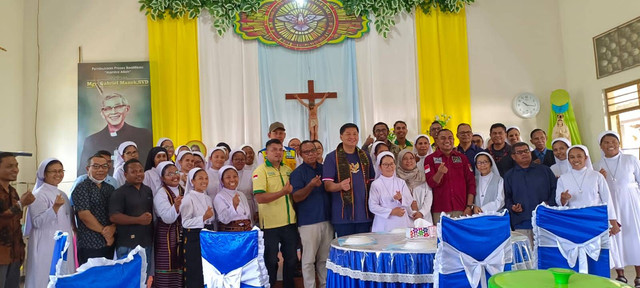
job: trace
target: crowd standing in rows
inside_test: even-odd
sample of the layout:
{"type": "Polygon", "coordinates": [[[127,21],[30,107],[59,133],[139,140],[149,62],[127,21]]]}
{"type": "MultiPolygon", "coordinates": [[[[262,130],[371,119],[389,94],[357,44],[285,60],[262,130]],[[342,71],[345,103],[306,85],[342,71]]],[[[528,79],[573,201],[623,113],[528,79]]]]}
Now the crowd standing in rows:
{"type": "MultiPolygon", "coordinates": [[[[270,124],[266,146],[257,152],[247,144],[232,150],[225,142],[210,148],[206,156],[183,145],[175,148],[172,139],[162,138],[149,152],[146,164],[138,161],[137,143],[129,141],[121,143],[115,152],[113,176],[109,175],[112,154],[108,151],[97,151],[85,161],[86,174],[77,178],[71,190],[70,199],[58,187],[64,176],[63,162],[50,157],[39,164],[35,189],[20,197],[9,183],[17,179],[18,163],[12,153],[0,153],[0,203],[2,238],[0,245],[0,287],[18,287],[20,266],[25,254],[20,225],[23,209],[28,208],[25,233],[29,236],[29,256],[26,260],[26,287],[45,287],[47,283],[53,244],[51,237],[55,231],[61,230],[77,236],[77,260],[80,265],[95,257],[123,257],[137,246],[143,247],[147,255],[148,285],[156,287],[203,287],[199,233],[201,229],[224,231],[248,231],[257,226],[264,231],[264,258],[271,286],[275,285],[279,251],[283,257],[283,286],[294,287],[298,247],[302,246],[301,268],[305,287],[325,287],[330,242],[336,237],[367,232],[387,232],[394,229],[411,227],[417,218],[437,224],[443,212],[455,218],[480,213],[494,213],[505,208],[511,213],[511,228],[532,238],[531,212],[541,203],[553,206],[580,207],[607,204],[610,225],[612,265],[617,269],[618,280],[626,281],[622,267],[632,264],[636,269],[635,285],[640,288],[640,160],[620,152],[620,136],[614,131],[604,131],[598,138],[603,158],[593,165],[587,148],[563,138],[552,139],[552,150],[546,149],[547,136],[544,130],[535,129],[529,134],[531,145],[523,142],[519,128],[496,123],[491,126],[486,147],[482,135],[474,134],[469,124],[459,124],[455,132],[434,121],[428,129],[434,143],[423,133],[410,142],[407,138],[406,122],[398,121],[393,125],[396,141],[390,141],[388,124],[377,122],[362,147],[358,147],[360,129],[349,122],[339,129],[341,143],[325,156],[322,142],[293,138],[285,143],[286,131],[282,122],[270,124]]],[[[76,263],[71,259],[64,271],[73,273],[76,263]]]]}

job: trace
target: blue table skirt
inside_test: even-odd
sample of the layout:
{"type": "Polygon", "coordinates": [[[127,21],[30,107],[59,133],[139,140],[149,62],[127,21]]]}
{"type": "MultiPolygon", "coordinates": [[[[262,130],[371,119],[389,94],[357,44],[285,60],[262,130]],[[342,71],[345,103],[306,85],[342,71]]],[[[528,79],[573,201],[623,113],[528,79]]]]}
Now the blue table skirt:
{"type": "Polygon", "coordinates": [[[348,249],[332,247],[329,254],[327,283],[327,287],[403,287],[411,288],[416,287],[433,287],[433,265],[435,253],[407,253],[404,251],[370,251],[366,252],[348,249]]]}

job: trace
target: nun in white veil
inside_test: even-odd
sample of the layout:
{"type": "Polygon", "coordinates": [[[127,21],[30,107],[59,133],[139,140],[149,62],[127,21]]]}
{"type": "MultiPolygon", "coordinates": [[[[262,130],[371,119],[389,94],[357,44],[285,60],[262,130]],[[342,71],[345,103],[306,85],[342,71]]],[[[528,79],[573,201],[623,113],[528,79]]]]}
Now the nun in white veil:
{"type": "Polygon", "coordinates": [[[221,147],[215,147],[209,151],[207,158],[206,171],[209,177],[209,184],[207,188],[206,194],[214,200],[216,195],[220,189],[219,176],[219,169],[223,167],[226,160],[228,156],[225,148],[221,147]]]}
{"type": "Polygon", "coordinates": [[[58,159],[48,158],[41,162],[37,171],[36,185],[33,194],[36,200],[28,207],[25,234],[29,236],[28,249],[26,264],[26,274],[25,287],[32,288],[47,287],[55,243],[54,238],[56,231],[61,231],[69,233],[67,240],[69,247],[67,260],[62,262],[62,270],[63,274],[73,273],[75,269],[73,240],[73,215],[69,200],[66,194],[57,187],[64,177],[64,172],[62,164],[58,159]]]}
{"type": "Polygon", "coordinates": [[[245,164],[244,170],[248,170],[250,174],[254,171],[253,170],[257,167],[255,158],[256,154],[252,147],[248,144],[243,144],[239,149],[244,151],[246,156],[246,166],[245,164]]]}
{"type": "Polygon", "coordinates": [[[252,216],[250,207],[248,201],[243,192],[237,190],[238,180],[238,170],[230,165],[225,165],[219,171],[219,181],[221,189],[213,201],[218,221],[218,226],[220,231],[247,231],[251,230],[252,225],[252,216]]]}
{"type": "Polygon", "coordinates": [[[162,137],[164,138],[160,138],[157,142],[156,147],[160,147],[164,148],[167,152],[168,156],[168,161],[172,160],[175,154],[175,148],[173,142],[170,138],[162,137]]]}
{"type": "Polygon", "coordinates": [[[258,210],[257,202],[255,201],[253,192],[252,171],[243,170],[246,165],[246,153],[240,149],[236,149],[231,152],[227,165],[232,165],[236,170],[238,174],[239,182],[236,189],[237,190],[243,193],[248,202],[251,212],[251,220],[253,221],[253,217],[257,214],[258,210]]]}
{"type": "Polygon", "coordinates": [[[549,168],[552,170],[556,177],[560,177],[561,175],[570,171],[571,166],[567,158],[567,150],[572,146],[570,140],[565,138],[561,137],[552,140],[552,149],[554,156],[555,160],[555,164],[554,164],[549,168]]]}
{"type": "Polygon", "coordinates": [[[126,181],[124,174],[124,165],[128,160],[133,159],[138,159],[138,152],[136,143],[130,141],[126,141],[121,143],[116,151],[114,167],[114,177],[117,181],[120,186],[124,185],[126,181]],[[129,149],[129,147],[133,147],[134,150],[129,149]]]}
{"type": "Polygon", "coordinates": [[[504,196],[504,185],[503,180],[499,173],[497,166],[492,156],[486,152],[479,152],[474,158],[476,167],[475,171],[476,187],[476,196],[474,200],[474,214],[485,212],[496,212],[504,207],[505,203],[504,196]]]}
{"type": "MultiPolygon", "coordinates": [[[[380,141],[376,141],[371,145],[370,156],[371,158],[373,163],[377,163],[377,155],[385,151],[389,151],[389,148],[384,142],[380,141]]],[[[377,164],[376,166],[374,166],[375,175],[375,179],[376,179],[381,175],[380,168],[377,164]]]]}

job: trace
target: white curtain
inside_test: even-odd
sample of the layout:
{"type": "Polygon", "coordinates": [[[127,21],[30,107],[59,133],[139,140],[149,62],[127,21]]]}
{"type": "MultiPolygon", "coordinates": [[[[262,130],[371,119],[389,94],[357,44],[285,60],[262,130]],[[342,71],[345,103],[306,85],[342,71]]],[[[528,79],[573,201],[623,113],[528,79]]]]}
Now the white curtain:
{"type": "Polygon", "coordinates": [[[222,38],[217,35],[211,24],[211,19],[208,12],[204,11],[199,18],[198,27],[201,113],[202,123],[202,141],[209,147],[223,141],[229,144],[232,148],[236,148],[243,144],[248,143],[257,151],[263,146],[261,142],[258,61],[257,41],[244,41],[230,29],[222,38]]]}
{"type": "Polygon", "coordinates": [[[414,16],[405,14],[401,17],[397,16],[395,26],[385,39],[376,33],[372,20],[370,27],[371,31],[362,38],[356,40],[357,65],[362,127],[360,135],[362,141],[372,133],[373,125],[378,122],[385,122],[392,128],[393,123],[398,120],[402,120],[406,122],[409,130],[407,138],[411,141],[419,134],[418,99],[416,42],[414,16]]]}
{"type": "MultiPolygon", "coordinates": [[[[245,41],[229,30],[222,39],[211,28],[210,18],[205,11],[199,20],[199,52],[201,105],[203,142],[209,146],[224,140],[234,148],[246,142],[258,149],[263,146],[262,140],[267,135],[262,135],[261,126],[270,124],[260,122],[260,97],[258,71],[259,73],[257,40],[245,41]]],[[[417,67],[414,14],[396,17],[396,25],[385,40],[375,32],[374,24],[370,21],[370,32],[356,40],[356,59],[360,117],[361,144],[372,131],[373,124],[382,121],[391,127],[396,120],[402,120],[407,123],[409,131],[407,138],[412,141],[415,136],[419,134],[417,67]]],[[[327,118],[329,105],[324,104],[318,114],[319,119],[327,118]]],[[[327,128],[338,134],[339,126],[327,128]]],[[[306,91],[306,83],[301,83],[300,92],[306,91]]]]}

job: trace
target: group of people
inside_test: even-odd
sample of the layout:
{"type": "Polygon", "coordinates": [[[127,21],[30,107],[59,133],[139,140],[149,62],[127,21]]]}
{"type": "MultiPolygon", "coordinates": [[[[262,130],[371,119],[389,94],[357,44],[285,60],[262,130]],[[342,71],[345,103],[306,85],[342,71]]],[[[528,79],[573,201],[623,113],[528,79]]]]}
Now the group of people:
{"type": "MultiPolygon", "coordinates": [[[[332,238],[366,232],[387,232],[395,229],[411,227],[417,218],[436,224],[443,213],[453,217],[509,210],[512,228],[532,238],[532,212],[541,202],[553,206],[580,207],[607,204],[610,227],[612,264],[618,270],[618,280],[626,281],[622,268],[633,264],[640,275],[640,160],[620,152],[620,136],[610,130],[598,137],[603,156],[593,167],[588,149],[563,138],[553,139],[551,150],[546,148],[546,133],[539,128],[530,132],[532,146],[520,140],[520,129],[497,123],[492,125],[486,150],[481,134],[473,134],[470,124],[459,124],[455,133],[436,122],[432,123],[428,135],[420,134],[412,141],[406,139],[408,129],[404,121],[396,121],[393,126],[396,139],[390,142],[388,124],[375,123],[372,135],[359,148],[360,130],[354,123],[344,124],[339,130],[341,143],[323,158],[324,149],[321,142],[293,138],[285,143],[286,131],[282,122],[270,124],[266,146],[257,152],[248,144],[233,150],[223,142],[210,148],[206,156],[185,146],[174,147],[172,139],[162,138],[150,150],[144,164],[138,161],[137,143],[126,141],[115,150],[113,176],[109,175],[112,156],[109,151],[99,151],[85,160],[87,174],[77,178],[69,196],[57,188],[64,176],[64,165],[55,158],[46,159],[39,165],[35,190],[20,197],[9,183],[17,179],[18,167],[14,154],[0,152],[0,208],[2,212],[0,254],[0,287],[17,287],[20,263],[25,259],[20,224],[23,209],[28,208],[25,232],[29,237],[25,287],[46,287],[53,250],[53,233],[59,229],[77,237],[77,260],[80,265],[95,257],[123,257],[137,246],[143,247],[147,255],[148,284],[157,287],[203,287],[199,234],[202,229],[222,231],[248,231],[257,225],[264,233],[264,259],[271,286],[275,284],[278,266],[278,251],[283,255],[283,287],[293,287],[298,260],[297,250],[302,247],[301,267],[305,287],[325,287],[329,249],[332,238]]],[[[69,258],[63,271],[73,272],[77,264],[69,258]]]]}

